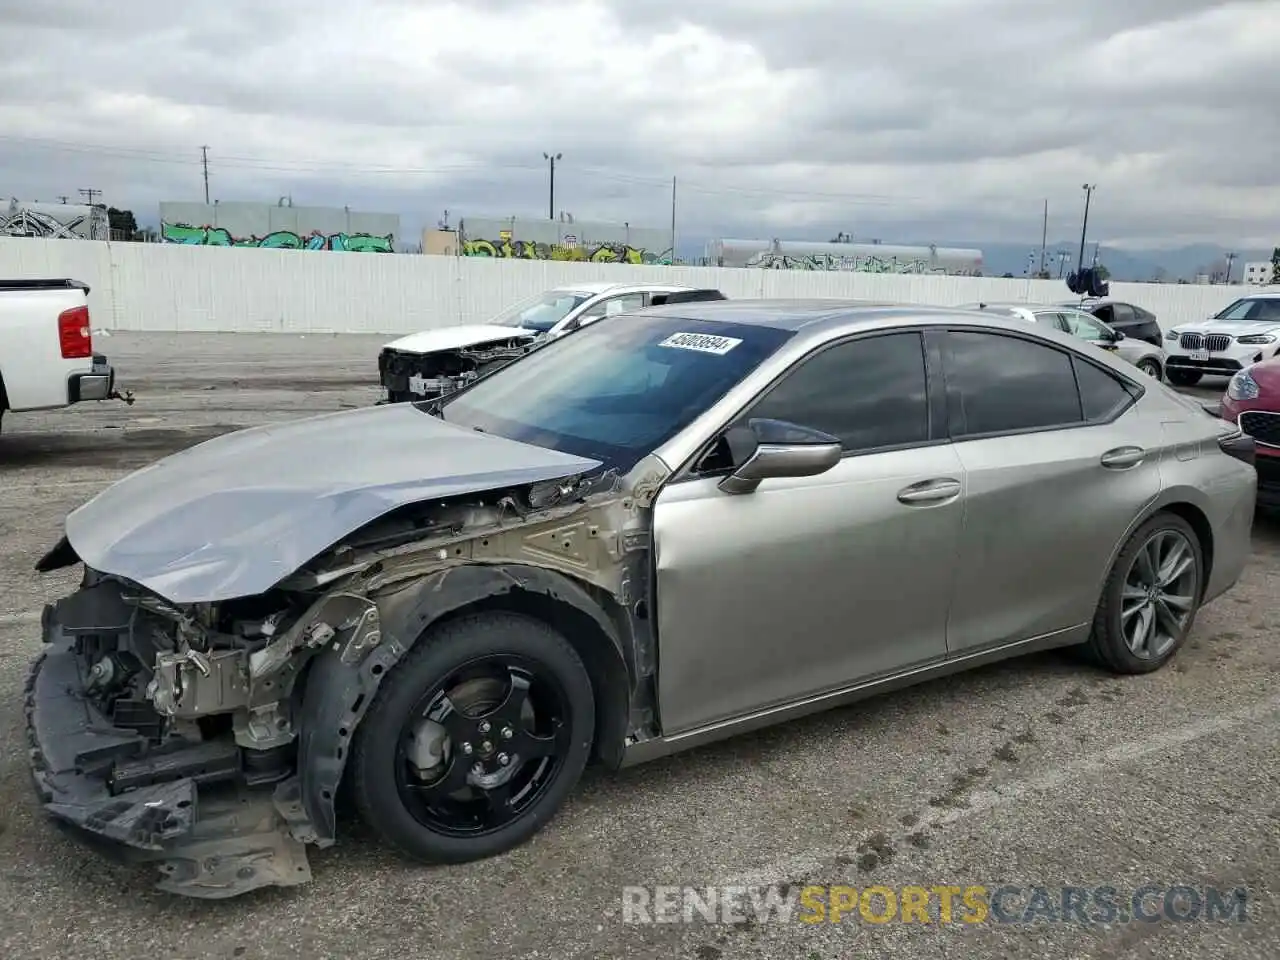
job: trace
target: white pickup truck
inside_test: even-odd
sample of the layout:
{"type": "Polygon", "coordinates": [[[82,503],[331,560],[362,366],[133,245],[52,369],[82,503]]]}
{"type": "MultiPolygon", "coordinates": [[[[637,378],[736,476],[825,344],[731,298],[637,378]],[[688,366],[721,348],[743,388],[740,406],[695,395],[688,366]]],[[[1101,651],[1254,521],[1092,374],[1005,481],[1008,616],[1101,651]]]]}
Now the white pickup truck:
{"type": "Polygon", "coordinates": [[[132,403],[132,397],[121,397],[115,389],[115,372],[102,355],[93,352],[88,302],[89,286],[73,279],[0,280],[0,419],[6,411],[22,412],[63,407],[82,401],[120,398],[132,403]]]}

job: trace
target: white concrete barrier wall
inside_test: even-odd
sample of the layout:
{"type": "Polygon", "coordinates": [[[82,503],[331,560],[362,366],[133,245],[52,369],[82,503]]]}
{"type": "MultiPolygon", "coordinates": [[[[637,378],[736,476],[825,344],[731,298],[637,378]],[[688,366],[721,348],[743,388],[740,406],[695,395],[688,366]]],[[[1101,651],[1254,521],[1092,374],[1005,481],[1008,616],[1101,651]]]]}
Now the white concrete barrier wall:
{"type": "MultiPolygon", "coordinates": [[[[93,327],[140,331],[269,332],[359,332],[394,334],[485,320],[517,300],[550,287],[591,280],[671,281],[718,288],[731,298],[833,298],[945,305],[985,300],[1056,301],[1071,298],[1062,280],[1034,281],[1016,279],[883,275],[863,273],[591,264],[410,255],[385,255],[34,239],[0,238],[0,278],[72,277],[89,283],[93,327]]],[[[1112,283],[1111,296],[1137,303],[1156,313],[1163,327],[1206,318],[1249,290],[1245,287],[1112,283]]]]}

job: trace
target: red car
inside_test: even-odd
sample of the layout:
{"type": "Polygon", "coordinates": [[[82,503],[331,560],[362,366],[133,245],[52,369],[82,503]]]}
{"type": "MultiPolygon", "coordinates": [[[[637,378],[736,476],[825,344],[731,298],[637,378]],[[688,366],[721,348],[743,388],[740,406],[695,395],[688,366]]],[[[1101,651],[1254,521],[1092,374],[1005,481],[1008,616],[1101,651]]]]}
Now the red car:
{"type": "Polygon", "coordinates": [[[1243,432],[1254,438],[1256,449],[1256,467],[1258,475],[1258,503],[1263,506],[1280,507],[1280,357],[1253,364],[1234,374],[1229,382],[1221,404],[1221,416],[1238,425],[1243,432]]]}

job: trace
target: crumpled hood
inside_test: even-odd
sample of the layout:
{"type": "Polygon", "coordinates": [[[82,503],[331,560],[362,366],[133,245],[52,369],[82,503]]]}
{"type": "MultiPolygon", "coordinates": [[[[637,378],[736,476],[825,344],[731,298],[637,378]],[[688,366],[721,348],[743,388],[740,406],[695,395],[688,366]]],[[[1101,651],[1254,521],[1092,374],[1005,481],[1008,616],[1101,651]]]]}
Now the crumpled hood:
{"type": "Polygon", "coordinates": [[[161,460],[118,481],[68,516],[65,535],[81,560],[93,569],[131,579],[175,603],[209,602],[262,593],[334,543],[395,508],[412,503],[573,476],[599,468],[599,462],[447,424],[407,403],[377,406],[238,431],[205,442],[161,460]]]}
{"type": "Polygon", "coordinates": [[[446,327],[412,334],[385,344],[384,349],[423,354],[472,347],[488,343],[520,338],[534,339],[539,335],[538,331],[524,328],[485,324],[446,327]]]}

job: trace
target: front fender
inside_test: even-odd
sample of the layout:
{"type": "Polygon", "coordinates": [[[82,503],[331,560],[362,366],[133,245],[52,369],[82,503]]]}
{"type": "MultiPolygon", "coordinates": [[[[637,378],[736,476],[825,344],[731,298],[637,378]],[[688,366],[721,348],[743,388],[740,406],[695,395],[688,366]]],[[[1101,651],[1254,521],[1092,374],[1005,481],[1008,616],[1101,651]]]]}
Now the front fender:
{"type": "Polygon", "coordinates": [[[620,759],[630,705],[627,662],[617,628],[586,591],[566,576],[540,568],[513,564],[492,565],[470,564],[446,569],[376,598],[381,637],[359,664],[342,662],[343,643],[332,643],[313,657],[307,669],[299,716],[298,767],[299,802],[311,827],[294,829],[296,838],[323,846],[332,844],[336,834],[335,799],[356,729],[371,704],[382,681],[401,658],[440,619],[463,608],[517,592],[565,606],[590,622],[608,641],[608,649],[587,666],[607,680],[597,694],[604,702],[598,714],[597,739],[602,760],[615,766],[620,759]]]}

